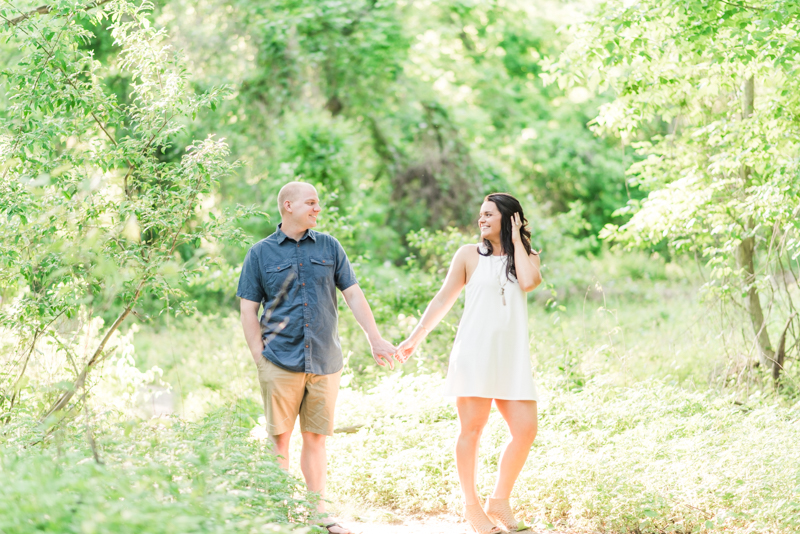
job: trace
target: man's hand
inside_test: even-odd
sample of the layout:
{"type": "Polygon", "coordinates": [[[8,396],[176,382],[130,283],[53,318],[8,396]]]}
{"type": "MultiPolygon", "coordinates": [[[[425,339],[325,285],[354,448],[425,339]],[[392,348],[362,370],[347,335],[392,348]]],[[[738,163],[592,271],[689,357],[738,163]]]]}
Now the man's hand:
{"type": "Polygon", "coordinates": [[[381,337],[374,342],[370,342],[373,357],[378,365],[383,367],[384,366],[389,365],[390,369],[394,370],[393,357],[397,350],[393,345],[381,337]]]}
{"type": "Polygon", "coordinates": [[[264,343],[261,334],[261,329],[258,316],[258,311],[260,306],[259,302],[250,301],[242,298],[240,304],[241,322],[243,327],[245,338],[253,360],[257,364],[262,355],[264,348],[264,343]]]}
{"type": "Polygon", "coordinates": [[[264,357],[262,353],[263,353],[263,342],[262,344],[262,348],[260,351],[256,352],[252,350],[251,351],[251,355],[255,364],[257,365],[259,360],[264,357]]]}

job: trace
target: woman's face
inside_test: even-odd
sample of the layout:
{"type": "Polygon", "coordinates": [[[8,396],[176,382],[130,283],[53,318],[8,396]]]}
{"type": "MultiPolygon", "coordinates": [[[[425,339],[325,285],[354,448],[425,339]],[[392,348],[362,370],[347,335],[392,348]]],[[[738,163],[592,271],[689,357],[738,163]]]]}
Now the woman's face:
{"type": "Polygon", "coordinates": [[[480,231],[480,235],[482,239],[499,240],[501,232],[501,224],[502,216],[495,203],[490,201],[486,201],[481,205],[478,223],[480,231]]]}

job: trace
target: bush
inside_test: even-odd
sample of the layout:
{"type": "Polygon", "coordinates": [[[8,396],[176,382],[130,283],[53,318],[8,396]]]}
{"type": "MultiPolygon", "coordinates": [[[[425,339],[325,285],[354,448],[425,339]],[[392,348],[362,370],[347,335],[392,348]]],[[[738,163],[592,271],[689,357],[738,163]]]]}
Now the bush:
{"type": "Polygon", "coordinates": [[[157,420],[114,424],[96,419],[97,461],[85,439],[86,425],[70,426],[52,435],[52,446],[26,448],[35,432],[32,428],[7,427],[0,446],[0,476],[5,481],[0,487],[0,532],[11,534],[35,532],[128,533],[222,533],[290,532],[292,524],[307,523],[315,506],[306,500],[303,485],[280,469],[265,444],[249,439],[252,406],[239,405],[216,411],[199,423],[188,423],[177,420],[157,420]]]}

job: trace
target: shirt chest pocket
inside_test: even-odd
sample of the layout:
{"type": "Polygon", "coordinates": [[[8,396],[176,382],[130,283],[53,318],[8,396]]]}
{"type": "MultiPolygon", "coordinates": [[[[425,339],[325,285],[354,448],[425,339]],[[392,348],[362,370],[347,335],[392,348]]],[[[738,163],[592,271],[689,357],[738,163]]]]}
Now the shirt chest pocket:
{"type": "Polygon", "coordinates": [[[269,298],[275,298],[282,290],[287,291],[293,286],[293,282],[297,277],[296,269],[292,262],[285,262],[264,267],[264,276],[266,288],[268,292],[269,298]]]}
{"type": "Polygon", "coordinates": [[[311,274],[315,282],[324,283],[334,283],[334,259],[327,257],[310,257],[311,269],[311,274]]]}

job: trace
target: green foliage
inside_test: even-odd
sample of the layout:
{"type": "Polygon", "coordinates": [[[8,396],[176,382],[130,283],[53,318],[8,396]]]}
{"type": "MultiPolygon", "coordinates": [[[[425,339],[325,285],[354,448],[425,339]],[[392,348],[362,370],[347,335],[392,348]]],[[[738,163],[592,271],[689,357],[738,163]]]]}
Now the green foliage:
{"type": "MultiPolygon", "coordinates": [[[[412,231],[470,227],[483,194],[505,190],[538,201],[547,215],[569,210],[579,200],[589,225],[580,230],[582,238],[591,237],[609,221],[622,222],[626,217],[614,217],[613,211],[638,193],[624,181],[623,151],[613,139],[597,140],[585,126],[600,101],[543,85],[541,77],[545,57],[556,55],[568,42],[555,29],[571,17],[571,10],[555,2],[538,11],[523,2],[417,2],[407,5],[397,2],[238,2],[233,5],[177,0],[165,3],[160,20],[199,68],[193,79],[200,88],[225,80],[235,88],[235,97],[224,101],[216,112],[205,114],[197,131],[218,130],[230,140],[233,154],[247,162],[240,179],[225,181],[227,202],[252,203],[273,214],[276,191],[290,177],[307,176],[311,182],[329,183],[328,193],[339,187],[338,214],[369,221],[369,232],[359,233],[360,253],[367,261],[402,263],[409,250],[402,238],[412,231]],[[347,194],[345,183],[358,194],[347,194]]],[[[260,220],[247,225],[247,230],[262,237],[275,227],[260,220]]],[[[600,245],[591,240],[590,247],[595,253],[600,245]]]]}
{"type": "Polygon", "coordinates": [[[55,437],[57,448],[23,450],[31,433],[23,426],[6,428],[0,448],[0,469],[4,482],[0,490],[0,531],[8,533],[63,532],[167,533],[290,532],[287,522],[306,523],[312,516],[314,505],[296,495],[303,494],[301,484],[278,466],[268,447],[249,436],[253,406],[235,405],[213,413],[198,423],[187,423],[176,420],[115,423],[98,419],[91,421],[104,429],[96,434],[98,464],[85,440],[86,426],[81,424],[63,429],[55,437]]]}
{"type": "MultiPolygon", "coordinates": [[[[208,208],[205,200],[213,197],[215,185],[232,170],[226,143],[211,137],[189,144],[178,162],[164,163],[158,158],[170,137],[181,130],[181,120],[192,119],[200,109],[216,106],[220,91],[197,95],[190,90],[182,58],[167,45],[165,31],[154,28],[148,18],[152,5],[115,1],[105,9],[89,13],[84,2],[66,2],[47,17],[32,17],[0,28],[22,53],[20,61],[3,73],[8,85],[9,109],[0,119],[0,212],[6,220],[0,228],[0,275],[5,293],[14,299],[0,309],[0,328],[15,337],[19,353],[3,357],[1,407],[13,407],[30,358],[43,339],[49,339],[66,352],[75,385],[67,388],[51,410],[65,409],[92,369],[112,351],[108,341],[144,293],[158,298],[163,311],[173,311],[170,302],[183,295],[179,284],[208,259],[202,244],[244,237],[228,215],[208,208]],[[77,333],[95,314],[110,319],[106,332],[92,349],[80,356],[61,340],[67,331],[77,333]],[[90,49],[78,45],[90,42],[87,24],[107,23],[118,52],[113,69],[95,60],[90,49]],[[127,103],[119,103],[104,82],[114,71],[126,73],[131,91],[127,103]]],[[[244,215],[248,210],[231,210],[230,216],[244,215]]]]}
{"type": "Polygon", "coordinates": [[[631,3],[619,1],[604,2],[590,19],[578,27],[576,39],[551,70],[563,87],[611,88],[616,98],[602,107],[594,122],[596,131],[613,133],[636,147],[641,159],[629,168],[629,175],[650,193],[644,201],[633,200],[620,212],[633,214],[629,223],[608,226],[600,236],[631,246],[656,244],[666,239],[675,250],[704,257],[712,272],[706,291],[725,298],[747,297],[762,366],[774,367],[776,378],[783,364],[782,347],[793,346],[786,337],[796,315],[791,293],[800,263],[800,205],[796,192],[800,187],[800,168],[797,161],[798,65],[800,42],[796,21],[800,8],[794,3],[779,0],[747,3],[675,0],[631,3]],[[767,294],[767,312],[763,314],[758,294],[767,294]],[[771,343],[768,332],[778,328],[779,343],[771,343]],[[663,125],[658,134],[648,138],[654,123],[663,125]]]}
{"type": "Polygon", "coordinates": [[[287,127],[287,137],[284,141],[279,175],[282,183],[294,180],[299,180],[311,183],[319,188],[324,199],[331,194],[336,194],[336,204],[343,206],[349,205],[354,187],[354,181],[356,154],[350,145],[346,123],[333,119],[327,120],[315,117],[296,117],[287,127]]]}

